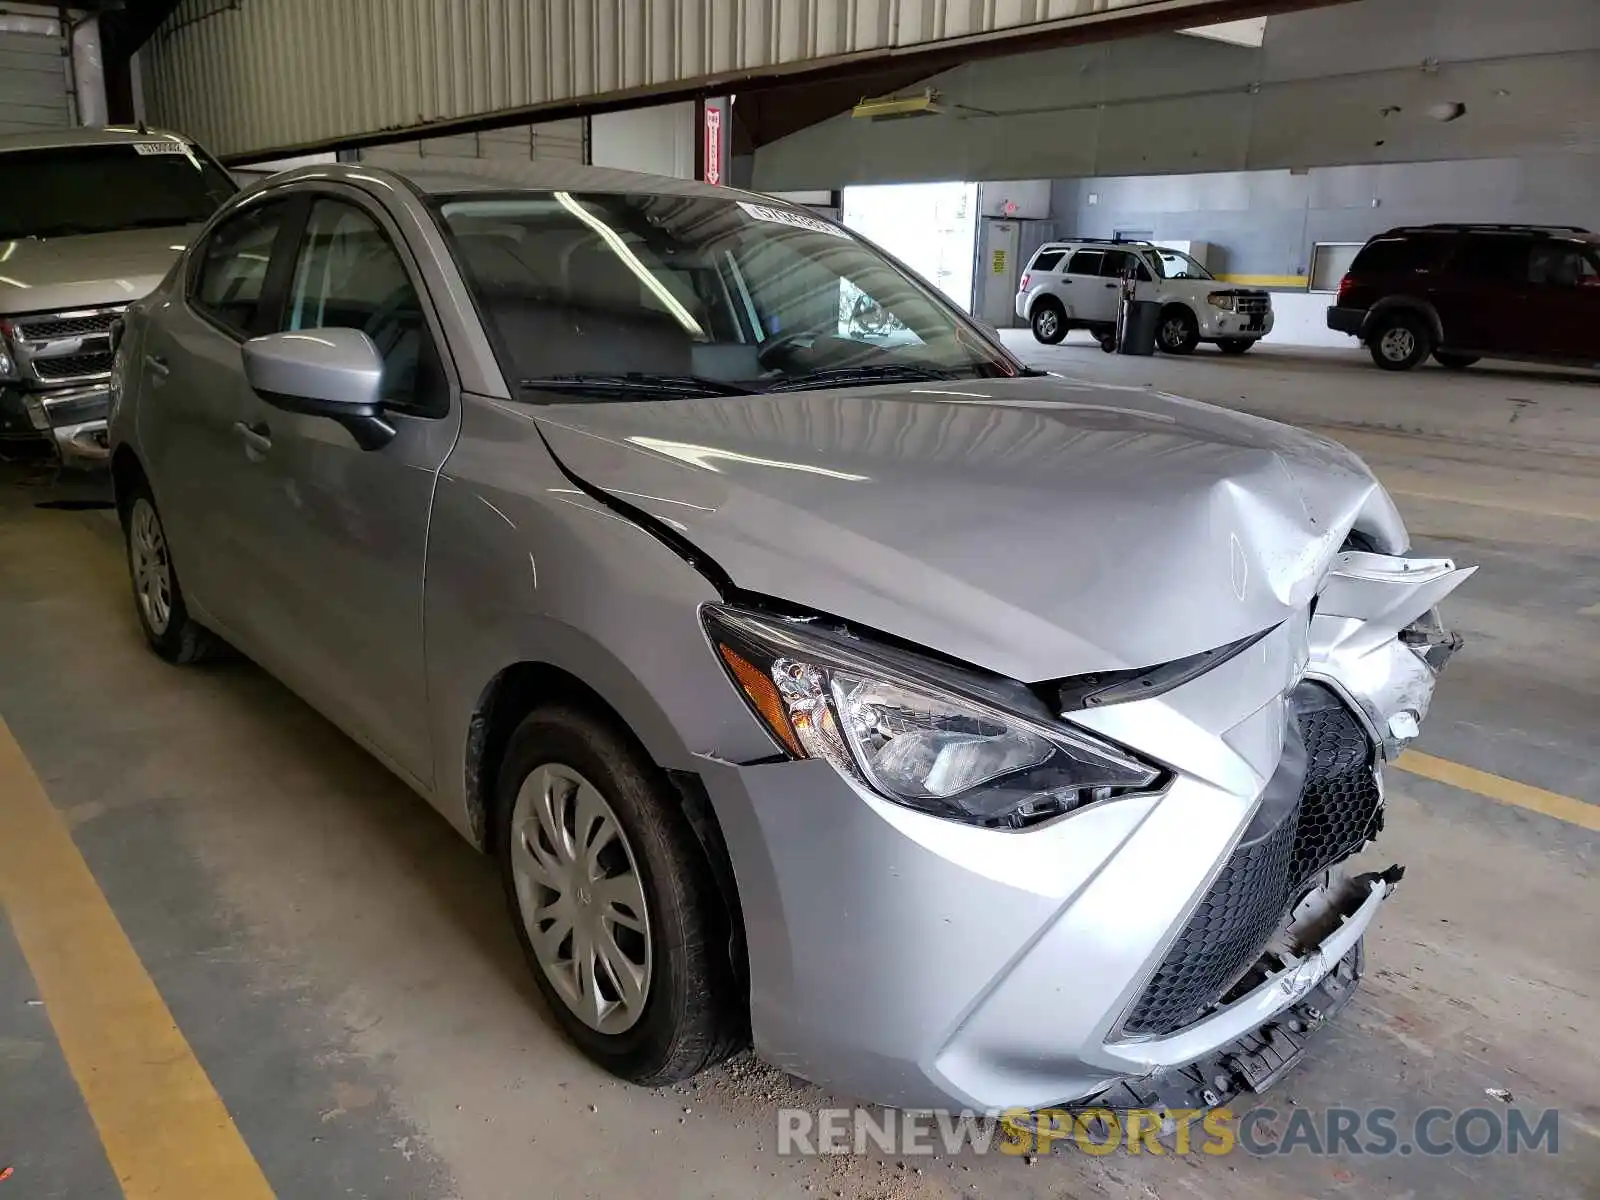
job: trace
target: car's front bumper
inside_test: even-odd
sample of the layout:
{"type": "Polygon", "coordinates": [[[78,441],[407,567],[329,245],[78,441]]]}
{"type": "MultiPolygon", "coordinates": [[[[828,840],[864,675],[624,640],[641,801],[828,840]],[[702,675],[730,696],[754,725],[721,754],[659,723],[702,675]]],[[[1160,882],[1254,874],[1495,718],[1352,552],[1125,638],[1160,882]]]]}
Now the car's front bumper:
{"type": "MultiPolygon", "coordinates": [[[[1244,788],[1179,771],[1161,794],[1107,801],[1027,832],[976,829],[913,812],[857,791],[820,760],[742,765],[705,760],[701,773],[734,862],[749,959],[753,1034],[758,1054],[783,1069],[857,1098],[908,1108],[1037,1109],[1083,1101],[1126,1083],[1187,1067],[1250,1035],[1305,998],[1354,949],[1393,885],[1373,880],[1346,896],[1332,925],[1271,967],[1260,966],[1261,950],[1288,924],[1288,821],[1300,813],[1300,785],[1260,832],[1272,785],[1244,788]],[[1198,1016],[1129,1032],[1152,990],[1169,987],[1207,953],[1238,955],[1245,982],[1223,979],[1198,1016]],[[1232,923],[1261,887],[1283,887],[1282,907],[1260,921],[1232,923]],[[1225,916],[1222,945],[1207,931],[1225,916]]],[[[1288,705],[1280,699],[1235,721],[1209,750],[1226,757],[1235,742],[1253,762],[1278,761],[1288,705]]],[[[1371,783],[1359,838],[1382,823],[1374,751],[1362,759],[1371,783]]],[[[1232,765],[1202,772],[1215,780],[1238,779],[1232,765]]]]}
{"type": "Polygon", "coordinates": [[[1246,314],[1213,308],[1208,305],[1201,315],[1200,337],[1204,340],[1236,339],[1257,339],[1267,336],[1274,328],[1274,314],[1270,309],[1263,314],[1246,314]]]}
{"type": "Polygon", "coordinates": [[[109,383],[95,383],[89,385],[51,390],[30,390],[14,387],[0,387],[0,439],[18,444],[30,444],[53,449],[64,464],[75,466],[98,466],[108,458],[107,429],[110,401],[109,383]]]}

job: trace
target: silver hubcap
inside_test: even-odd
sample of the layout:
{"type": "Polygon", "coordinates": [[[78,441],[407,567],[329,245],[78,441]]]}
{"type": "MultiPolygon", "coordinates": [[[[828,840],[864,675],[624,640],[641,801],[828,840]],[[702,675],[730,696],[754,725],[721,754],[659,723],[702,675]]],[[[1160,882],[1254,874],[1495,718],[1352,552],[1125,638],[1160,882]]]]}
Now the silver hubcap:
{"type": "Polygon", "coordinates": [[[1186,341],[1186,328],[1184,322],[1176,318],[1168,320],[1163,326],[1162,333],[1162,341],[1169,346],[1180,346],[1186,341]]]}
{"type": "Polygon", "coordinates": [[[171,568],[160,520],[152,506],[142,497],[135,501],[130,518],[129,541],[130,563],[137,599],[145,620],[153,632],[159,636],[165,633],[171,618],[171,568]]]}
{"type": "Polygon", "coordinates": [[[1038,321],[1039,332],[1046,337],[1053,336],[1057,329],[1059,319],[1053,310],[1046,310],[1040,314],[1038,321]]]}
{"type": "Polygon", "coordinates": [[[1414,335],[1410,330],[1402,327],[1394,327],[1385,332],[1380,343],[1380,350],[1384,357],[1392,361],[1403,361],[1413,354],[1416,344],[1414,335]]]}
{"type": "Polygon", "coordinates": [[[513,875],[521,916],[538,963],[568,1008],[588,1026],[604,1034],[619,1034],[632,1027],[642,1015],[651,982],[652,944],[642,884],[631,847],[613,810],[592,783],[569,767],[555,763],[540,765],[523,781],[514,805],[511,828],[513,875]]]}

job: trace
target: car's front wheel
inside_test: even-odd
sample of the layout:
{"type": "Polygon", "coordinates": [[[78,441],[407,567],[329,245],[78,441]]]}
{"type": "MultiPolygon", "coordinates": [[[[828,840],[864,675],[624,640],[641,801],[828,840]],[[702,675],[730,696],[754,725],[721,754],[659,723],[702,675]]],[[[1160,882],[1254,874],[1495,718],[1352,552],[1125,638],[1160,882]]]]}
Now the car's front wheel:
{"type": "Polygon", "coordinates": [[[686,1079],[727,1057],[743,1044],[742,1004],[728,957],[729,920],[704,853],[670,784],[622,730],[582,709],[563,705],[535,710],[512,733],[498,778],[498,850],[503,881],[518,933],[542,994],[564,1033],[592,1059],[620,1078],[650,1087],[686,1079]]]}
{"type": "Polygon", "coordinates": [[[1045,297],[1036,303],[1030,321],[1033,333],[1037,341],[1044,344],[1059,344],[1067,333],[1067,324],[1064,311],[1058,302],[1045,297]]]}
{"type": "Polygon", "coordinates": [[[1368,338],[1369,352],[1375,364],[1386,370],[1397,371],[1410,370],[1427,358],[1432,350],[1432,337],[1427,325],[1419,315],[1408,311],[1401,311],[1382,316],[1368,338]]]}
{"type": "Polygon", "coordinates": [[[1199,343],[1199,327],[1194,315],[1183,307],[1173,306],[1162,312],[1157,334],[1158,346],[1163,353],[1182,355],[1190,354],[1199,343]]]}
{"type": "Polygon", "coordinates": [[[121,513],[137,617],[147,642],[160,657],[174,664],[184,664],[212,657],[224,648],[224,644],[211,632],[190,617],[158,509],[147,484],[139,482],[123,500],[121,513]]]}
{"type": "Polygon", "coordinates": [[[1228,338],[1218,340],[1219,350],[1226,355],[1235,356],[1242,355],[1250,350],[1254,346],[1256,339],[1242,339],[1228,338]]]}

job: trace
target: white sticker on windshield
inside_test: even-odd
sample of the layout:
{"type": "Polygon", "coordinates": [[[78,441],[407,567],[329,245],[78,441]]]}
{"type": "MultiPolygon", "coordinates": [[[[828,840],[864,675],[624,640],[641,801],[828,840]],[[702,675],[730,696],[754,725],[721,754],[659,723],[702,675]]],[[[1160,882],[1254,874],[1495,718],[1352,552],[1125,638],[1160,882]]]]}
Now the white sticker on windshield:
{"type": "Polygon", "coordinates": [[[178,142],[159,141],[161,142],[138,142],[133,144],[136,153],[142,156],[163,155],[188,156],[189,152],[187,146],[178,142]]]}
{"type": "Polygon", "coordinates": [[[790,210],[749,202],[739,201],[738,206],[754,219],[828,234],[847,239],[851,236],[848,232],[825,221],[790,210]]]}

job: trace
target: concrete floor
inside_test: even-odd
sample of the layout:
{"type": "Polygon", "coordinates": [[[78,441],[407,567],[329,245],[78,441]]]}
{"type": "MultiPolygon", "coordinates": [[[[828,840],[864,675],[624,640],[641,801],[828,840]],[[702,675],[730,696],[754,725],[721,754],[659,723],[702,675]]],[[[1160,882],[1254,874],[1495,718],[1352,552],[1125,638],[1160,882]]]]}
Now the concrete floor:
{"type": "MultiPolygon", "coordinates": [[[[0,713],[60,813],[139,958],[279,1197],[1052,1197],[1594,1197],[1600,1194],[1600,894],[1595,830],[1409,773],[1390,772],[1390,824],[1371,858],[1410,869],[1369,944],[1368,980],[1353,1004],[1266,1102],[1279,1109],[1390,1106],[1405,1119],[1424,1108],[1497,1106],[1484,1089],[1506,1088],[1524,1110],[1561,1109],[1559,1152],[1516,1157],[1092,1156],[1069,1149],[1048,1157],[778,1158],[775,1107],[839,1103],[743,1060],[682,1089],[634,1090],[593,1069],[555,1034],[524,971],[491,870],[431,810],[322,719],[249,663],[174,671],[146,652],[134,626],[116,527],[106,512],[37,508],[40,500],[93,498],[92,487],[49,487],[13,474],[0,483],[0,713]]],[[[1189,360],[1109,358],[1088,342],[1045,350],[1022,338],[1018,350],[1055,371],[1176,392],[1334,428],[1389,482],[1421,548],[1484,564],[1448,612],[1470,643],[1448,672],[1421,747],[1431,755],[1596,806],[1600,773],[1592,758],[1600,721],[1600,391],[1591,380],[1520,370],[1383,375],[1354,353],[1261,351],[1236,361],[1203,351],[1189,360]]],[[[0,1173],[0,1197],[115,1198],[116,1178],[7,921],[0,919],[0,1173]]]]}

